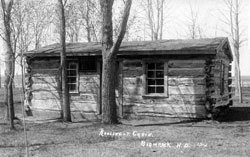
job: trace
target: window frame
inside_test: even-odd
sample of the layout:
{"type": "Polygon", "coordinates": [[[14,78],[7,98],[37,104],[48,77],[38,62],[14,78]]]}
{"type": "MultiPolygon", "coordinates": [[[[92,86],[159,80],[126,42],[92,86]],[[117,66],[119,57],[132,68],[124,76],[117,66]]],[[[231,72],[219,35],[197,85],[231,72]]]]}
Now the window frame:
{"type": "Polygon", "coordinates": [[[79,93],[79,62],[75,60],[72,60],[67,62],[67,81],[68,89],[69,93],[79,93]],[[69,78],[68,71],[69,70],[75,70],[76,72],[76,84],[75,82],[76,86],[76,89],[74,90],[70,90],[70,84],[72,84],[68,82],[68,76],[69,78]],[[76,69],[68,69],[68,68],[70,65],[71,64],[75,64],[76,65],[76,69]]]}
{"type": "Polygon", "coordinates": [[[155,61],[149,60],[145,60],[143,61],[144,71],[143,81],[144,91],[144,95],[142,96],[147,97],[162,97],[166,98],[169,97],[168,88],[168,61],[164,60],[159,60],[155,61]],[[147,73],[148,71],[148,67],[147,69],[149,63],[163,63],[164,68],[163,71],[163,84],[164,90],[163,88],[164,92],[162,93],[148,93],[148,77],[147,73]]]}

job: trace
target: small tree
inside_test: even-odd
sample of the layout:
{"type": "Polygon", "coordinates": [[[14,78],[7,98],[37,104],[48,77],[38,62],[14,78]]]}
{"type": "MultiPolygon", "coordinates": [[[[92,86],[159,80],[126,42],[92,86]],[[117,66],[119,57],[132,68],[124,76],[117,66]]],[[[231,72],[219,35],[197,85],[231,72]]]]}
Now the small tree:
{"type": "Polygon", "coordinates": [[[103,67],[102,74],[102,109],[103,113],[102,118],[102,122],[108,124],[113,124],[118,122],[117,117],[116,109],[115,94],[115,74],[114,76],[115,71],[116,55],[120,47],[122,41],[124,37],[126,30],[127,23],[129,16],[132,0],[127,0],[125,4],[125,7],[123,16],[120,28],[120,32],[114,44],[113,43],[113,35],[112,16],[112,12],[113,0],[100,0],[101,9],[102,15],[102,52],[103,64],[102,69],[103,67]]]}
{"type": "Polygon", "coordinates": [[[65,17],[64,12],[65,8],[64,7],[66,2],[65,0],[64,4],[62,0],[58,0],[58,7],[60,19],[60,35],[61,51],[60,57],[61,59],[60,65],[61,83],[61,90],[60,94],[62,95],[62,99],[63,115],[63,120],[69,122],[71,121],[71,115],[69,98],[69,94],[67,82],[67,71],[66,67],[67,63],[66,58],[66,43],[65,38],[66,34],[65,27],[65,17]]]}
{"type": "Polygon", "coordinates": [[[3,39],[3,43],[5,59],[5,85],[4,83],[5,90],[5,94],[4,101],[7,108],[7,119],[10,120],[10,125],[13,130],[14,127],[14,120],[15,114],[14,110],[13,97],[13,87],[12,87],[14,76],[15,56],[14,52],[13,51],[11,37],[11,25],[10,27],[11,19],[11,12],[13,4],[13,0],[1,0],[2,11],[3,27],[3,36],[2,34],[3,39]]]}

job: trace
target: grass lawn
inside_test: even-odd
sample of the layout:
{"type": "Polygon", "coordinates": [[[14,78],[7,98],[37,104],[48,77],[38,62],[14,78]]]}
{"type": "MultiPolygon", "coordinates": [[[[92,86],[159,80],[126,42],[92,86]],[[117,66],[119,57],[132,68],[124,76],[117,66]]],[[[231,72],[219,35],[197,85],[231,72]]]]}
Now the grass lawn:
{"type": "MultiPolygon", "coordinates": [[[[82,157],[153,157],[170,157],[181,156],[185,157],[208,156],[228,157],[235,156],[249,156],[250,152],[250,117],[249,96],[248,89],[245,89],[244,97],[245,95],[244,104],[238,105],[236,102],[223,121],[217,122],[207,121],[175,123],[166,120],[165,122],[157,125],[151,125],[137,126],[125,124],[113,125],[104,125],[99,122],[80,122],[68,123],[58,122],[36,123],[27,123],[27,132],[29,147],[28,149],[30,156],[41,157],[61,157],[65,156],[82,157]]],[[[16,121],[16,130],[10,130],[8,125],[0,120],[0,156],[18,156],[16,157],[25,156],[25,147],[23,125],[20,121],[16,121]]]]}
{"type": "MultiPolygon", "coordinates": [[[[22,90],[23,89],[15,88],[13,90],[13,97],[14,101],[16,104],[21,102],[22,90]]],[[[0,88],[0,108],[3,104],[4,100],[4,88],[0,88]]]]}

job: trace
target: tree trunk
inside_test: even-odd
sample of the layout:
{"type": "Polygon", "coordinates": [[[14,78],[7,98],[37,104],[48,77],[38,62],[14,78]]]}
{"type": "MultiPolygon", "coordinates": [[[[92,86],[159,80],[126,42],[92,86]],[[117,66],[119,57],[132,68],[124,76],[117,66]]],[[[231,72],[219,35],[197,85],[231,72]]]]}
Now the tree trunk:
{"type": "Polygon", "coordinates": [[[117,117],[116,109],[115,92],[115,80],[116,78],[114,74],[115,73],[115,69],[116,63],[115,65],[116,60],[114,54],[112,54],[110,50],[106,50],[108,51],[104,52],[103,57],[102,84],[102,107],[103,105],[102,112],[103,110],[102,121],[105,123],[114,124],[118,122],[117,117]]]}
{"type": "Polygon", "coordinates": [[[160,27],[160,40],[162,40],[163,34],[163,30],[164,16],[164,0],[161,0],[161,4],[160,9],[161,13],[161,17],[160,22],[161,20],[160,27]]]}
{"type": "Polygon", "coordinates": [[[111,0],[112,1],[101,0],[100,2],[102,14],[102,54],[103,58],[102,75],[102,114],[102,122],[106,124],[114,124],[118,122],[117,117],[116,105],[115,96],[115,82],[116,76],[114,75],[115,73],[116,59],[116,55],[118,51],[125,34],[126,30],[127,23],[129,15],[132,2],[131,0],[127,0],[126,2],[122,20],[120,32],[115,43],[113,44],[113,36],[112,15],[112,11],[113,1],[111,0]]]}
{"type": "Polygon", "coordinates": [[[9,108],[8,106],[9,111],[7,112],[9,112],[10,120],[10,126],[13,130],[14,126],[14,122],[15,114],[14,110],[13,95],[13,91],[12,84],[13,86],[12,82],[14,81],[10,81],[8,85],[8,104],[9,108]]]}
{"type": "Polygon", "coordinates": [[[238,50],[237,45],[234,50],[235,52],[235,96],[237,96],[239,100],[239,103],[242,103],[243,101],[242,91],[241,82],[240,66],[239,63],[240,63],[239,60],[239,48],[238,50]]]}
{"type": "Polygon", "coordinates": [[[87,37],[88,42],[91,42],[91,33],[90,18],[89,13],[90,9],[89,2],[90,4],[89,0],[87,0],[86,4],[87,3],[86,19],[86,23],[87,37]]]}
{"type": "Polygon", "coordinates": [[[239,1],[237,0],[235,2],[235,10],[234,14],[235,18],[235,38],[234,43],[235,59],[235,76],[236,80],[235,85],[236,89],[235,87],[236,95],[237,95],[239,99],[239,103],[241,103],[243,102],[242,97],[241,79],[240,68],[240,55],[239,51],[240,47],[240,42],[239,19],[239,1]]]}
{"type": "Polygon", "coordinates": [[[71,115],[69,98],[69,94],[67,82],[67,71],[66,67],[67,63],[66,58],[66,45],[65,38],[66,34],[65,27],[65,23],[64,6],[62,0],[58,0],[59,4],[60,16],[60,42],[62,50],[61,51],[60,57],[61,61],[60,63],[61,83],[62,83],[61,90],[63,91],[59,92],[63,95],[60,97],[62,97],[63,115],[63,120],[69,122],[71,122],[71,115]]]}
{"type": "Polygon", "coordinates": [[[5,59],[5,68],[6,66],[5,73],[5,86],[4,84],[5,89],[4,102],[6,106],[7,110],[6,111],[7,118],[10,122],[10,126],[13,130],[14,126],[14,114],[13,95],[13,90],[12,86],[13,80],[13,74],[14,70],[13,68],[15,61],[15,57],[13,51],[13,49],[11,43],[11,29],[10,25],[11,17],[11,13],[13,2],[13,0],[1,0],[2,7],[3,21],[4,28],[3,29],[3,45],[5,52],[4,51],[5,59]]]}
{"type": "Polygon", "coordinates": [[[112,66],[114,66],[114,62],[111,60],[115,58],[116,54],[112,54],[111,49],[113,45],[113,36],[112,15],[112,11],[113,1],[109,1],[101,0],[100,2],[101,8],[103,15],[102,23],[103,21],[102,32],[103,36],[102,37],[102,44],[103,48],[102,53],[103,58],[102,75],[102,122],[105,123],[110,124],[117,123],[117,120],[116,113],[112,113],[116,111],[115,96],[115,90],[114,78],[112,75],[114,74],[115,70],[112,66]]]}

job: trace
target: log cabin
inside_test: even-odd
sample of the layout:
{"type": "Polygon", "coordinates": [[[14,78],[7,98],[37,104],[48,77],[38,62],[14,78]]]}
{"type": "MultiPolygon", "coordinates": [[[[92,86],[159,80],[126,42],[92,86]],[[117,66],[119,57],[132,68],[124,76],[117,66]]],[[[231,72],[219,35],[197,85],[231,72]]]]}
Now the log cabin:
{"type": "MultiPolygon", "coordinates": [[[[117,55],[116,78],[116,95],[117,113],[120,118],[155,117],[177,117],[200,118],[208,118],[213,117],[214,113],[219,109],[227,107],[233,104],[232,97],[231,82],[232,84],[231,65],[233,58],[228,38],[223,37],[214,38],[187,40],[171,40],[123,42],[117,55]]],[[[67,67],[67,82],[69,87],[71,112],[78,112],[84,115],[84,117],[91,117],[86,115],[94,115],[93,117],[99,117],[102,113],[101,81],[102,77],[102,62],[101,43],[66,43],[67,67]]],[[[26,64],[25,84],[26,88],[25,99],[26,105],[30,106],[32,110],[49,110],[57,112],[61,111],[59,88],[59,77],[60,51],[61,49],[59,44],[53,44],[31,51],[25,52],[26,64]]]]}

